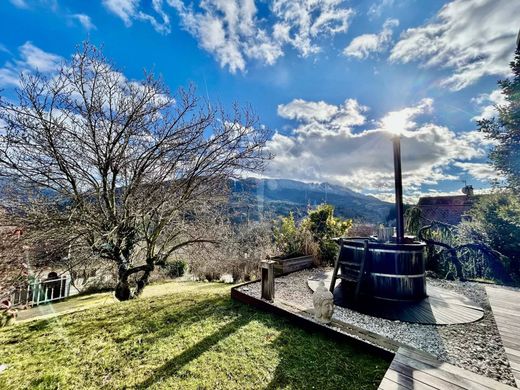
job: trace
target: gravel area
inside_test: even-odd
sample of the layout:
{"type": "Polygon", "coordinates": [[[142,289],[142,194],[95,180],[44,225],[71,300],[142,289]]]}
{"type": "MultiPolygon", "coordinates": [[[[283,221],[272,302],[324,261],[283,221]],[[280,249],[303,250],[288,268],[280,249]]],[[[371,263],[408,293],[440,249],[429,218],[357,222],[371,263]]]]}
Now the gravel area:
{"type": "MultiPolygon", "coordinates": [[[[333,318],[395,340],[430,353],[439,359],[510,385],[516,386],[487,297],[484,286],[480,283],[449,281],[434,279],[428,279],[428,283],[434,286],[445,288],[466,296],[485,309],[484,317],[479,321],[467,324],[447,325],[423,325],[383,319],[359,313],[350,309],[336,306],[333,318]]],[[[328,271],[323,269],[312,269],[298,272],[275,279],[275,297],[285,301],[297,303],[299,306],[312,307],[312,292],[307,285],[307,278],[318,272],[328,271]]],[[[260,282],[240,287],[243,292],[255,297],[260,297],[260,282]]]]}

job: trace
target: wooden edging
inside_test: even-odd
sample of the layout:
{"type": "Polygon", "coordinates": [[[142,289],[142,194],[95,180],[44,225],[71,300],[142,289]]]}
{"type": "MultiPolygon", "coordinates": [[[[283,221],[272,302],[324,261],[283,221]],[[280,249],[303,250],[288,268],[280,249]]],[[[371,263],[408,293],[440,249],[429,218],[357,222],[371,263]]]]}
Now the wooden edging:
{"type": "MultiPolygon", "coordinates": [[[[313,321],[303,316],[269,303],[269,302],[254,297],[240,291],[237,289],[259,281],[256,280],[236,286],[231,289],[231,298],[246,304],[253,306],[266,312],[272,313],[286,318],[303,329],[310,331],[316,331],[321,332],[329,337],[348,343],[381,357],[389,361],[393,359],[396,351],[386,349],[339,331],[331,327],[313,321]]],[[[334,322],[332,325],[337,326],[334,322]]]]}

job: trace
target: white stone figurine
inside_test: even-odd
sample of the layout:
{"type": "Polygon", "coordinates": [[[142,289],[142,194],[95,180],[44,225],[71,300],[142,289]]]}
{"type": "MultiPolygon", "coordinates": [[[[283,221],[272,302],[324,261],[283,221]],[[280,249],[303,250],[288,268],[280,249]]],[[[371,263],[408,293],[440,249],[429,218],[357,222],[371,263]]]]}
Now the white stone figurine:
{"type": "Polygon", "coordinates": [[[324,323],[330,323],[331,321],[334,310],[333,295],[325,286],[323,281],[320,282],[313,295],[314,315],[315,319],[319,322],[324,323]]]}

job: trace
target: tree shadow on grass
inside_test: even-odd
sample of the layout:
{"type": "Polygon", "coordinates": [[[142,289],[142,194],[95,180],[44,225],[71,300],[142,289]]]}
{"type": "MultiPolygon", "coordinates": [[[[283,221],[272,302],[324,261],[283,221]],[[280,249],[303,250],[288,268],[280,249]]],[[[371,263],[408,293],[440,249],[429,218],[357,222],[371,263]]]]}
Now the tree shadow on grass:
{"type": "MultiPolygon", "coordinates": [[[[126,380],[130,387],[146,388],[169,383],[183,383],[187,366],[201,358],[209,367],[193,367],[186,371],[202,377],[200,386],[206,386],[217,378],[206,377],[206,369],[217,369],[228,385],[236,384],[275,389],[283,387],[300,388],[372,388],[381,378],[388,365],[385,361],[351,346],[327,338],[318,332],[306,331],[277,316],[256,310],[246,305],[232,301],[228,295],[211,295],[206,298],[186,295],[174,301],[163,298],[121,304],[66,316],[60,324],[71,345],[82,345],[79,359],[93,359],[91,370],[81,373],[73,371],[82,382],[93,387],[104,387],[102,376],[108,374],[104,364],[111,363],[109,372],[115,379],[109,384],[119,388],[126,380]],[[187,347],[165,362],[160,353],[168,353],[171,344],[178,351],[186,343],[187,347]],[[98,341],[105,340],[102,360],[97,365],[98,341]],[[141,366],[146,358],[146,372],[134,376],[128,369],[139,370],[141,366]],[[202,357],[207,351],[211,354],[202,357]]],[[[47,340],[51,324],[47,321],[32,323],[32,331],[24,327],[32,339],[25,349],[47,340]]],[[[44,376],[62,372],[62,367],[75,357],[63,352],[60,356],[55,373],[47,370],[44,376]]],[[[9,347],[14,350],[15,344],[9,347]]]]}
{"type": "Polygon", "coordinates": [[[155,343],[175,332],[178,327],[191,325],[204,318],[207,313],[215,310],[215,307],[222,307],[221,312],[225,313],[225,307],[226,297],[216,296],[204,300],[187,298],[177,301],[175,305],[168,305],[169,301],[162,297],[154,302],[136,301],[137,305],[131,310],[124,304],[99,307],[55,317],[33,321],[3,330],[3,345],[9,345],[24,342],[38,342],[45,340],[52,334],[60,334],[72,340],[81,339],[91,339],[97,337],[110,337],[117,344],[137,338],[145,339],[149,343],[155,343]],[[130,323],[132,331],[127,331],[130,323]]]}
{"type": "Polygon", "coordinates": [[[137,306],[131,310],[124,307],[113,307],[109,310],[103,310],[96,313],[78,313],[77,317],[81,321],[72,321],[61,325],[67,328],[68,334],[73,336],[90,335],[100,330],[108,330],[115,335],[119,334],[121,330],[126,328],[123,339],[130,339],[136,336],[149,336],[149,342],[155,342],[170,334],[177,325],[188,326],[204,318],[206,313],[223,304],[225,298],[220,296],[202,300],[191,299],[187,298],[176,302],[173,306],[168,304],[167,300],[150,303],[146,306],[137,306]],[[128,332],[127,325],[131,325],[132,331],[128,332]]]}
{"type": "MultiPolygon", "coordinates": [[[[250,331],[254,333],[260,323],[266,338],[261,338],[260,344],[251,344],[243,346],[250,351],[253,347],[273,351],[277,362],[267,360],[263,372],[256,378],[264,378],[263,384],[257,383],[255,388],[277,389],[282,388],[351,389],[371,389],[377,387],[389,365],[389,361],[350,344],[329,338],[321,333],[304,330],[275,315],[257,311],[243,304],[230,302],[224,309],[236,318],[213,333],[165,363],[146,379],[134,387],[141,389],[148,388],[174,377],[182,374],[183,368],[225,339],[232,336],[251,323],[256,323],[250,331]],[[274,331],[278,335],[273,339],[268,338],[274,331]]],[[[244,361],[244,369],[254,369],[255,365],[263,365],[262,360],[252,364],[250,361],[244,361]]],[[[237,373],[230,371],[230,378],[237,373]]],[[[264,352],[256,356],[266,356],[264,352]]],[[[251,355],[243,359],[252,359],[251,355]]],[[[256,337],[251,333],[251,340],[256,337]]]]}
{"type": "Polygon", "coordinates": [[[147,389],[155,383],[165,378],[175,375],[182,367],[198,357],[224,339],[236,332],[248,323],[252,319],[246,316],[240,316],[209,336],[197,343],[174,358],[169,360],[159,368],[149,377],[144,381],[137,385],[136,388],[141,389],[147,389]]]}
{"type": "Polygon", "coordinates": [[[328,338],[320,332],[305,330],[300,328],[292,329],[288,326],[273,343],[278,352],[279,362],[273,374],[272,379],[265,389],[270,390],[285,388],[343,389],[375,389],[382,379],[390,363],[388,360],[343,341],[328,338]]]}

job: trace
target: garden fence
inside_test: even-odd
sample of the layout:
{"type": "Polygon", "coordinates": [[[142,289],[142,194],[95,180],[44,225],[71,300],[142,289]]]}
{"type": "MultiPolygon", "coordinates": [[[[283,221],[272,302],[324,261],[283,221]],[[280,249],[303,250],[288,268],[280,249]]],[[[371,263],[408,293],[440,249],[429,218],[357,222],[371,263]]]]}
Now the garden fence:
{"type": "Polygon", "coordinates": [[[69,296],[71,287],[70,278],[64,276],[60,278],[49,280],[35,280],[31,282],[26,286],[17,288],[11,295],[11,302],[13,306],[35,306],[63,299],[69,296]]]}

